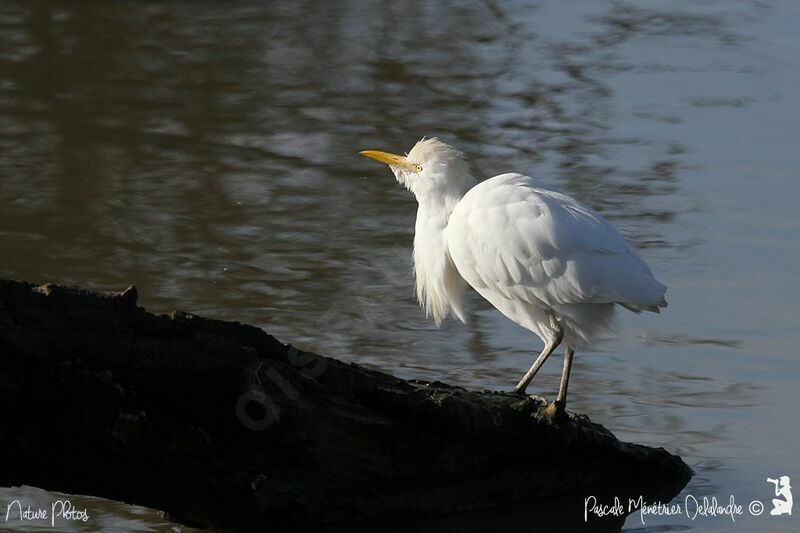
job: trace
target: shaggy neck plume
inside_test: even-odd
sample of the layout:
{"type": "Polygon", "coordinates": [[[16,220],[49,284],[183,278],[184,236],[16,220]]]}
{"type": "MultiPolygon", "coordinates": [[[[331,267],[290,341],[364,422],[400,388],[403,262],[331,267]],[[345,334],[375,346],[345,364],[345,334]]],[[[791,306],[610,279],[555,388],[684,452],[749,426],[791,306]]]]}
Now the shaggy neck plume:
{"type": "Polygon", "coordinates": [[[462,309],[462,297],[465,286],[462,278],[453,264],[448,252],[445,232],[450,215],[466,192],[476,183],[467,166],[463,165],[458,176],[449,176],[444,186],[421,194],[415,193],[419,204],[416,221],[413,257],[417,299],[426,311],[426,315],[432,317],[439,326],[451,309],[463,323],[465,319],[462,309]]]}

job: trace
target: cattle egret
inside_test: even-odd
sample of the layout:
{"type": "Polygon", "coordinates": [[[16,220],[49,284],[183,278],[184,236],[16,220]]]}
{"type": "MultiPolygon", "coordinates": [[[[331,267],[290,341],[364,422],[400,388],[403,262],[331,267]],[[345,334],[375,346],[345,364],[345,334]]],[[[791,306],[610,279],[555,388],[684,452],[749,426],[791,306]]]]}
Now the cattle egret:
{"type": "Polygon", "coordinates": [[[528,385],[549,356],[562,342],[565,346],[564,365],[555,406],[557,413],[564,410],[571,367],[576,346],[582,346],[611,325],[615,303],[635,312],[658,310],[667,305],[664,296],[667,287],[655,279],[650,268],[631,248],[614,227],[595,211],[562,193],[542,187],[530,177],[515,173],[501,174],[478,184],[461,152],[435,138],[423,138],[404,156],[373,150],[361,151],[362,155],[389,165],[397,180],[414,194],[418,203],[413,252],[417,299],[438,326],[451,310],[464,323],[462,299],[466,285],[470,286],[508,318],[534,333],[544,342],[544,348],[513,391],[524,395],[528,385]]]}

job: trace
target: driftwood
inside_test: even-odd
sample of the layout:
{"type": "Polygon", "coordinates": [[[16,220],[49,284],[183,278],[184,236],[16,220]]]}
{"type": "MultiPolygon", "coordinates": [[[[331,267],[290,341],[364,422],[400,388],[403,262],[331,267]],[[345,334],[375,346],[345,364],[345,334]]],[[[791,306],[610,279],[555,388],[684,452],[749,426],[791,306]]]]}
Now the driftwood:
{"type": "MultiPolygon", "coordinates": [[[[133,286],[118,294],[101,294],[58,286],[0,280],[0,487],[24,484],[127,501],[164,510],[171,519],[195,525],[258,528],[269,526],[405,518],[464,511],[558,496],[596,493],[613,485],[638,495],[648,486],[662,497],[673,497],[686,482],[692,471],[677,457],[661,450],[618,441],[608,430],[577,414],[558,418],[538,400],[503,393],[471,391],[437,382],[406,381],[352,364],[293,349],[254,326],[208,319],[182,312],[156,316],[137,306],[137,293],[133,286]]],[[[576,518],[583,519],[583,508],[576,508],[576,518]]]]}

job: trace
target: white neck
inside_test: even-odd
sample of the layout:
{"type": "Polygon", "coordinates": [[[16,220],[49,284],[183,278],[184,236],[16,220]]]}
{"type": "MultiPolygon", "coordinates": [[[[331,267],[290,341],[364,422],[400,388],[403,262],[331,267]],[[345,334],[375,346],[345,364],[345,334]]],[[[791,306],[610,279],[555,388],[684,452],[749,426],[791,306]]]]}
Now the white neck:
{"type": "Polygon", "coordinates": [[[414,249],[413,255],[417,297],[419,302],[425,308],[427,316],[432,316],[438,325],[446,316],[451,308],[460,320],[465,321],[461,307],[461,298],[465,283],[454,266],[448,252],[445,231],[450,215],[464,195],[476,181],[470,175],[468,179],[460,180],[460,187],[453,187],[445,195],[423,195],[417,197],[419,203],[415,228],[414,249]]]}

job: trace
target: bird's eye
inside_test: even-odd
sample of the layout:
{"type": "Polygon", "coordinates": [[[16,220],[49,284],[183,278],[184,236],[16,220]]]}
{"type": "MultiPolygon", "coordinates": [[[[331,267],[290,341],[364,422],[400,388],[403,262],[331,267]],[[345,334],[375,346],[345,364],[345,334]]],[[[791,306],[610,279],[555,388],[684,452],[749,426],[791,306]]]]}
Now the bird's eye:
{"type": "Polygon", "coordinates": [[[422,171],[422,166],[418,164],[414,164],[413,167],[415,171],[419,173],[420,172],[422,171]]]}

